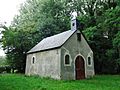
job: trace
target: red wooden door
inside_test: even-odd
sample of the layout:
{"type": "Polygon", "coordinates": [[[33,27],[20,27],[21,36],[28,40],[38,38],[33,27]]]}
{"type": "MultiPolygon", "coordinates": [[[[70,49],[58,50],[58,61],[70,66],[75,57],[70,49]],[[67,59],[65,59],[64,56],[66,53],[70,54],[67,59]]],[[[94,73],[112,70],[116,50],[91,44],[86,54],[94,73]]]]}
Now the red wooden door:
{"type": "Polygon", "coordinates": [[[85,73],[84,60],[81,56],[78,56],[75,61],[75,66],[76,76],[76,80],[85,79],[85,73]]]}

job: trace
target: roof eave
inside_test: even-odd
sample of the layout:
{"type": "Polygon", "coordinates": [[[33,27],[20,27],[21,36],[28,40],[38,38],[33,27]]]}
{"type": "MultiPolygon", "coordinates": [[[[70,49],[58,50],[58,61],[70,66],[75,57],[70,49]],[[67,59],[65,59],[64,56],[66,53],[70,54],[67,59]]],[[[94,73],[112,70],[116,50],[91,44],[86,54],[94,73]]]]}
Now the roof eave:
{"type": "Polygon", "coordinates": [[[62,47],[62,45],[57,47],[46,49],[37,51],[29,52],[28,50],[27,54],[31,54],[40,52],[52,50],[57,49],[62,47]]]}

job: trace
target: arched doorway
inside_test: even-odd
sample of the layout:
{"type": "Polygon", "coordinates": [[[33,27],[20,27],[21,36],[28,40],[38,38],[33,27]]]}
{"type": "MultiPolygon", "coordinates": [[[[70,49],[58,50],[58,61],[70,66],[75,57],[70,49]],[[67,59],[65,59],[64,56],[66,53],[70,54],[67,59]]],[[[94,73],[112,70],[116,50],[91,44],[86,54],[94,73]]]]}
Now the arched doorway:
{"type": "Polygon", "coordinates": [[[83,57],[79,56],[78,55],[75,61],[75,70],[76,80],[85,79],[85,66],[83,57]]]}

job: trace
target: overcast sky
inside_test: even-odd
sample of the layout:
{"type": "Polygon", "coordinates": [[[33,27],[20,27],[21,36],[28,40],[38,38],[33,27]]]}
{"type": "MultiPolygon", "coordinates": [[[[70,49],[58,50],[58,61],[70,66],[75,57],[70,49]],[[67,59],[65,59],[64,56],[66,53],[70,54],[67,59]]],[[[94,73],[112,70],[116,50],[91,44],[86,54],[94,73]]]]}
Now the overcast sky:
{"type": "MultiPolygon", "coordinates": [[[[15,14],[16,15],[17,14],[20,7],[20,4],[24,2],[25,1],[27,0],[0,0],[0,22],[7,22],[7,25],[10,25],[10,23],[12,20],[15,14]]],[[[0,56],[4,56],[5,55],[2,49],[0,49],[0,56]]]]}

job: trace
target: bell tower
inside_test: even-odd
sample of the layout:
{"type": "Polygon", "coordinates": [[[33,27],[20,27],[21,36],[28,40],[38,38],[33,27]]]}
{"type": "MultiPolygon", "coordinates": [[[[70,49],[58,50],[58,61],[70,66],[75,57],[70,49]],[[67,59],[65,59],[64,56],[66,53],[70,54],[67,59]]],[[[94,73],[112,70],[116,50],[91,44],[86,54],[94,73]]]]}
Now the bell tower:
{"type": "Polygon", "coordinates": [[[80,26],[81,26],[79,21],[77,20],[79,19],[74,18],[76,19],[71,20],[71,30],[80,30],[81,29],[80,26]]]}

